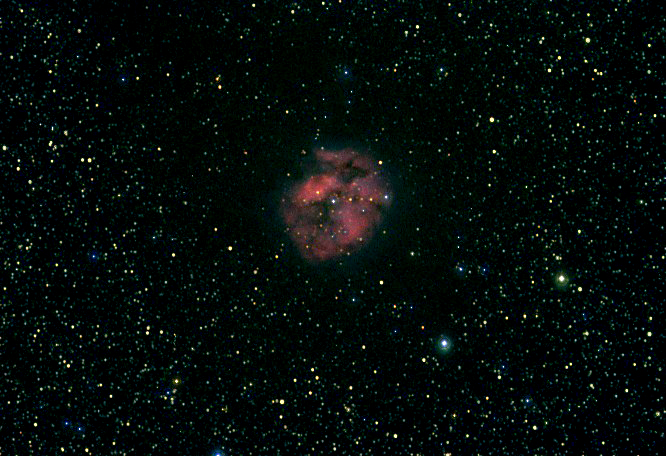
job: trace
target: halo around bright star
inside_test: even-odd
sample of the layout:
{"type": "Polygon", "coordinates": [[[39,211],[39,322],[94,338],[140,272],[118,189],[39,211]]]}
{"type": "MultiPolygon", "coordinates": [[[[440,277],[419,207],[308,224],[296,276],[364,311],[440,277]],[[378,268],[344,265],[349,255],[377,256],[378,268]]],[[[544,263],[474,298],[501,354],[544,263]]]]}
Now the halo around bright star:
{"type": "Polygon", "coordinates": [[[570,281],[570,277],[568,275],[565,271],[559,271],[555,276],[555,285],[557,289],[563,290],[567,289],[567,287],[570,281]]]}
{"type": "Polygon", "coordinates": [[[439,352],[442,353],[447,353],[451,348],[451,342],[447,337],[443,336],[438,339],[437,346],[439,352]]]}

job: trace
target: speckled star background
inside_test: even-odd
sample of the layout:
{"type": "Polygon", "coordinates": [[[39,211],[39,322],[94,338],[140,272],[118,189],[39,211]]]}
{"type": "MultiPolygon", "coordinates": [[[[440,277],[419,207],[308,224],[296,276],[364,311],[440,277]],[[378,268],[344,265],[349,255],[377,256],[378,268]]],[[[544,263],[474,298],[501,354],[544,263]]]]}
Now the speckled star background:
{"type": "Polygon", "coordinates": [[[664,443],[664,177],[664,37],[663,6],[642,1],[568,2],[283,1],[253,2],[9,2],[0,6],[0,93],[3,110],[0,125],[0,311],[0,453],[4,455],[278,455],[658,454],[664,443]],[[280,201],[288,187],[304,175],[314,150],[356,146],[377,159],[391,184],[393,203],[375,234],[360,250],[322,264],[307,263],[299,254],[279,213],[280,201]]]}

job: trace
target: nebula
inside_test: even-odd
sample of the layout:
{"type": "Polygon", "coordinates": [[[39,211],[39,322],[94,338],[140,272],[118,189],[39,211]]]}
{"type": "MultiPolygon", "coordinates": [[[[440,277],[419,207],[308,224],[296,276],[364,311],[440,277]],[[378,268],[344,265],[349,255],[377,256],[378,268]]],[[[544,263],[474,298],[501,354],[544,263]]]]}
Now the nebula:
{"type": "Polygon", "coordinates": [[[340,150],[319,149],[314,152],[314,172],[297,182],[286,192],[281,201],[281,214],[289,235],[303,258],[311,262],[322,262],[348,255],[360,249],[370,241],[391,203],[391,190],[387,180],[381,175],[379,163],[353,149],[348,148],[340,150]]]}

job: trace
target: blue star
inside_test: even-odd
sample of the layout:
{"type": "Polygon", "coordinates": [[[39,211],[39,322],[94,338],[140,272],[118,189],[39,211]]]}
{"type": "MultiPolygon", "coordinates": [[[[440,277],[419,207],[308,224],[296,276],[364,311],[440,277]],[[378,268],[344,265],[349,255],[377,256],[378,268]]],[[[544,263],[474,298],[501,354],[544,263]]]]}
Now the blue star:
{"type": "Polygon", "coordinates": [[[437,343],[437,347],[438,351],[442,354],[448,353],[451,349],[452,345],[451,341],[445,336],[441,336],[437,343]]]}

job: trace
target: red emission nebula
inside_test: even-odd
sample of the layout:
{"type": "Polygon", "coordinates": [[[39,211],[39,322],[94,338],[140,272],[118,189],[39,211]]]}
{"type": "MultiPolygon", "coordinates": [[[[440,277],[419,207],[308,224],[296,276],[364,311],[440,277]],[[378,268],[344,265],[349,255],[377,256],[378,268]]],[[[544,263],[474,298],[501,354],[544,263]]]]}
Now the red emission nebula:
{"type": "Polygon", "coordinates": [[[348,148],[340,150],[332,150],[320,149],[315,151],[315,173],[294,184],[281,201],[281,213],[289,234],[303,258],[312,262],[322,262],[349,254],[359,249],[370,240],[391,202],[389,183],[381,176],[378,163],[352,149],[348,148]]]}

